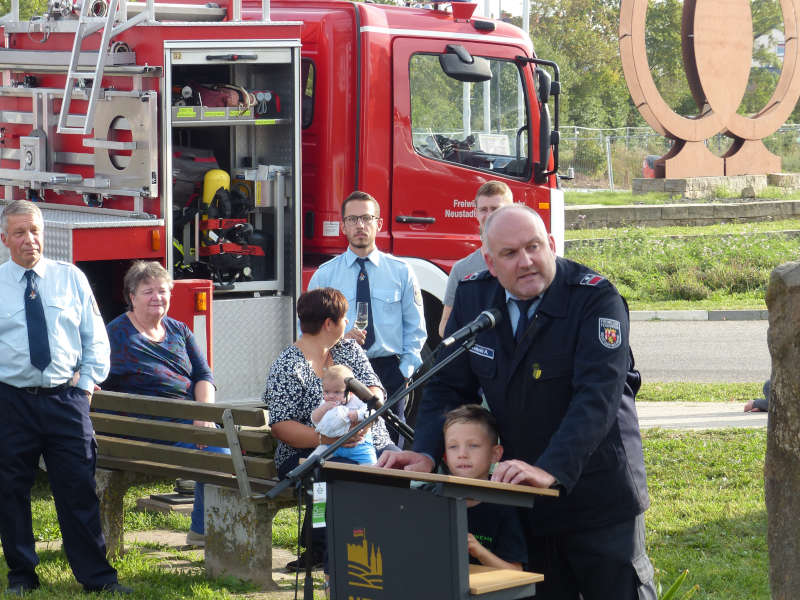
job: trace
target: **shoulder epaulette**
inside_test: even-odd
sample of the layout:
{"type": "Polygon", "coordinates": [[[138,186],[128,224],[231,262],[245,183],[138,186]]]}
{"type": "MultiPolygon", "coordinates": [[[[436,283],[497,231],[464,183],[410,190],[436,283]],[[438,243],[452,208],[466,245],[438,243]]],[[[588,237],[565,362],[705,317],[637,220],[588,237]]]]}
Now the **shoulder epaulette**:
{"type": "Polygon", "coordinates": [[[607,280],[602,276],[595,273],[587,273],[578,281],[579,285],[594,287],[598,286],[598,285],[607,280]]]}
{"type": "Polygon", "coordinates": [[[475,281],[480,280],[484,280],[492,277],[491,273],[486,269],[474,272],[467,275],[460,280],[462,282],[475,281]]]}

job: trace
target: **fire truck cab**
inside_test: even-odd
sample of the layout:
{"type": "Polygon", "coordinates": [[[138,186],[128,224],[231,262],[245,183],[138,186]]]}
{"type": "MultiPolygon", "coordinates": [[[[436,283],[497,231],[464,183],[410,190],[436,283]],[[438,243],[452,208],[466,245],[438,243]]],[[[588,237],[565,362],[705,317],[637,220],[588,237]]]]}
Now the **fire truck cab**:
{"type": "Polygon", "coordinates": [[[249,402],[260,398],[271,360],[295,337],[294,302],[316,266],[347,247],[339,228],[341,200],[357,188],[377,198],[384,221],[378,247],[410,261],[423,290],[430,341],[434,343],[449,266],[480,244],[472,206],[475,190],[488,179],[501,179],[512,188],[516,200],[536,208],[561,244],[563,240],[563,196],[557,184],[557,129],[551,132],[547,98],[559,90],[534,58],[530,38],[512,25],[471,16],[474,5],[434,5],[433,10],[328,0],[230,0],[223,5],[187,2],[180,4],[110,0],[50,0],[47,14],[21,21],[18,0],[13,0],[11,12],[0,19],[4,42],[0,52],[0,206],[20,197],[37,201],[45,217],[45,256],[78,264],[88,276],[107,322],[125,310],[121,279],[133,259],[160,260],[177,280],[170,313],[188,323],[208,348],[220,400],[249,402]]]}

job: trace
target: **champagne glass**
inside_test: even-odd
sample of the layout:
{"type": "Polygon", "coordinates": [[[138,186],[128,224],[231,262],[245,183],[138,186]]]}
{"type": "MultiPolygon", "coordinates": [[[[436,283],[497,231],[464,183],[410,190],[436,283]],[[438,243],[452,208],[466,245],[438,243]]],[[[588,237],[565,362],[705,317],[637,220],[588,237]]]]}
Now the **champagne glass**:
{"type": "Polygon", "coordinates": [[[366,329],[368,325],[369,303],[364,301],[360,302],[357,302],[356,309],[356,315],[354,325],[356,328],[362,331],[366,329]]]}

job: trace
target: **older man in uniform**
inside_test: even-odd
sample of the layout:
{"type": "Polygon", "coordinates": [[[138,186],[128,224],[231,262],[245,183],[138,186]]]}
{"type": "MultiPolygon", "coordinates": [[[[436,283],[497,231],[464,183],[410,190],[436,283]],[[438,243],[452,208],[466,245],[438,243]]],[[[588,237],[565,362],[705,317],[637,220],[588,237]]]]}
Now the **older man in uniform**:
{"type": "Polygon", "coordinates": [[[484,309],[495,307],[504,316],[496,328],[479,333],[471,350],[454,361],[427,385],[418,420],[413,452],[383,454],[380,465],[429,472],[442,452],[441,424],[444,413],[455,406],[477,401],[480,387],[499,425],[505,460],[497,465],[492,480],[560,489],[559,498],[541,498],[533,509],[521,512],[529,549],[528,569],[545,574],[545,581],[537,586],[537,600],[655,600],[652,566],[645,552],[643,513],[649,505],[640,433],[633,398],[641,382],[629,349],[629,320],[624,300],[606,279],[577,263],[555,256],[555,244],[537,213],[521,204],[499,208],[485,221],[483,239],[489,271],[459,285],[447,335],[471,321],[484,309]]]}
{"type": "Polygon", "coordinates": [[[30,493],[40,455],[44,457],[63,538],[63,546],[74,575],[87,592],[100,591],[129,594],[132,590],[118,583],[116,570],[107,562],[105,544],[101,530],[94,475],[96,447],[88,409],[95,384],[105,379],[109,370],[109,347],[106,330],[85,275],[73,265],[42,258],[44,224],[41,212],[34,203],[20,199],[6,206],[2,215],[2,242],[9,250],[11,259],[0,266],[0,425],[0,537],[9,571],[7,595],[22,595],[40,586],[34,567],[38,564],[32,528],[30,493]]]}

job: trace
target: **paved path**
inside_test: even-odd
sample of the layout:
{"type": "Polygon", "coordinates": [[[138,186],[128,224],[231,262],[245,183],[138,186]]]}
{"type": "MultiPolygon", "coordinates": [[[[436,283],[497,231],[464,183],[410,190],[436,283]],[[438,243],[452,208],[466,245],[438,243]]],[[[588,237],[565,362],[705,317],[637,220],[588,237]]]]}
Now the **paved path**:
{"type": "Polygon", "coordinates": [[[647,429],[657,427],[670,429],[691,430],[725,428],[732,427],[755,428],[765,428],[767,424],[767,413],[744,413],[742,403],[668,402],[636,402],[639,417],[640,429],[647,429]]]}
{"type": "Polygon", "coordinates": [[[744,321],[635,321],[631,322],[631,344],[638,368],[646,382],[762,382],[770,376],[770,359],[767,343],[768,322],[764,320],[744,321]]]}

